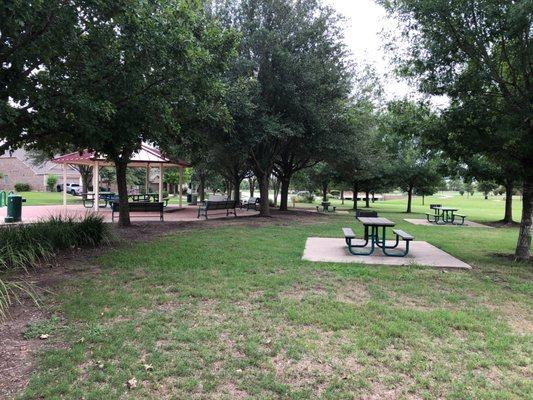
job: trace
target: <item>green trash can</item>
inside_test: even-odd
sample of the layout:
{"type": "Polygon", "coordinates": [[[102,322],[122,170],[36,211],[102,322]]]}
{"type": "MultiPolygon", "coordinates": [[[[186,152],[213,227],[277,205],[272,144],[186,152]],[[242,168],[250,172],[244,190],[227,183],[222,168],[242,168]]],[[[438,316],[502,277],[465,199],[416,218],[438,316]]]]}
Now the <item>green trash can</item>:
{"type": "Polygon", "coordinates": [[[19,222],[21,221],[22,207],[22,203],[27,201],[21,196],[12,194],[7,197],[7,215],[5,219],[5,223],[19,222]]]}

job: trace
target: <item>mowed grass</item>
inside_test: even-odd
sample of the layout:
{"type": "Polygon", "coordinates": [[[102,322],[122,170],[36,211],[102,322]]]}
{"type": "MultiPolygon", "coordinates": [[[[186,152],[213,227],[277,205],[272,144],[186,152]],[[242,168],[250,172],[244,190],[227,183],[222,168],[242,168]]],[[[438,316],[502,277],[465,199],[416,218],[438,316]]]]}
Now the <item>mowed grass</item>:
{"type": "MultiPolygon", "coordinates": [[[[58,205],[62,204],[63,198],[63,192],[22,192],[17,194],[21,195],[26,201],[22,206],[51,205],[58,205]]],[[[78,196],[73,196],[67,193],[67,204],[82,204],[82,199],[78,196]]]]}
{"type": "MultiPolygon", "coordinates": [[[[425,197],[424,202],[420,196],[413,197],[412,212],[419,214],[425,218],[425,213],[430,211],[429,204],[439,204],[449,207],[455,207],[459,209],[459,213],[467,215],[468,219],[481,222],[495,222],[503,219],[505,202],[504,196],[490,196],[486,201],[481,193],[475,193],[473,196],[467,195],[460,196],[458,192],[444,192],[431,196],[425,197]]],[[[407,198],[398,199],[383,201],[377,201],[371,206],[387,212],[405,212],[407,205],[407,198]]],[[[513,221],[520,222],[522,206],[520,196],[513,196],[513,221]]],[[[331,204],[341,209],[350,209],[354,206],[352,200],[345,200],[343,205],[341,201],[337,199],[330,199],[331,204]]],[[[297,203],[297,208],[313,208],[321,202],[317,201],[313,204],[297,203]]],[[[364,209],[365,202],[359,200],[358,206],[364,209]]],[[[410,216],[406,218],[417,218],[410,216]]]]}
{"type": "MultiPolygon", "coordinates": [[[[108,253],[95,262],[102,269],[95,275],[67,282],[47,298],[55,319],[40,322],[57,348],[42,352],[35,373],[21,398],[148,399],[245,399],[349,399],[360,398],[387,399],[524,399],[533,397],[533,295],[533,267],[529,264],[516,264],[492,254],[513,252],[518,230],[502,229],[414,226],[403,221],[406,214],[379,212],[421,240],[426,240],[474,266],[472,271],[448,272],[422,267],[389,267],[306,262],[300,259],[308,236],[339,237],[343,226],[355,226],[357,233],[362,231],[351,215],[328,216],[309,224],[246,226],[185,230],[159,240],[108,253]],[[136,388],[127,388],[127,380],[136,379],[136,388]]],[[[30,331],[38,336],[39,327],[30,331]]]]}

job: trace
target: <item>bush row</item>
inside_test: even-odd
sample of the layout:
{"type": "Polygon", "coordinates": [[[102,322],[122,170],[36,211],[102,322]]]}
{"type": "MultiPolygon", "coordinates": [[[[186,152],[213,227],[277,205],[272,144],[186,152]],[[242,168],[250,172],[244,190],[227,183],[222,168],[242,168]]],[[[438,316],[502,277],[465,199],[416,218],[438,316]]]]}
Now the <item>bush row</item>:
{"type": "Polygon", "coordinates": [[[0,227],[0,270],[21,268],[25,269],[50,260],[60,250],[77,247],[91,247],[96,246],[108,240],[108,227],[103,221],[102,216],[88,215],[83,218],[53,217],[48,220],[39,223],[0,227]]]}

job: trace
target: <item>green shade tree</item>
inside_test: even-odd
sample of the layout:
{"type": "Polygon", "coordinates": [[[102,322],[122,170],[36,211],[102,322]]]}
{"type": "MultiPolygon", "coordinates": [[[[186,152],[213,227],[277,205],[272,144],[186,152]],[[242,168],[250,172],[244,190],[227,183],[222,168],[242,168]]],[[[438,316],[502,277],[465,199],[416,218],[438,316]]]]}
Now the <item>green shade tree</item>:
{"type": "Polygon", "coordinates": [[[440,156],[424,146],[423,138],[427,133],[436,127],[436,116],[432,113],[427,105],[414,103],[407,100],[390,102],[380,121],[380,128],[384,144],[390,156],[390,162],[387,167],[388,171],[387,176],[408,195],[406,213],[412,213],[412,197],[417,189],[436,187],[440,184],[442,176],[439,169],[441,163],[440,156]]]}
{"type": "Polygon", "coordinates": [[[476,2],[465,0],[378,0],[400,21],[402,34],[409,46],[405,56],[399,59],[400,73],[418,79],[420,91],[434,95],[447,95],[451,101],[448,122],[459,129],[450,129],[448,134],[441,133],[442,140],[448,140],[472,153],[485,155],[503,167],[510,161],[518,166],[523,188],[521,224],[515,252],[516,260],[526,260],[530,258],[533,203],[533,99],[532,92],[533,66],[531,49],[533,4],[529,1],[501,0],[488,0],[476,2]]]}
{"type": "Polygon", "coordinates": [[[182,0],[167,0],[155,3],[138,0],[129,0],[121,2],[97,2],[90,7],[79,6],[75,29],[77,34],[67,42],[67,56],[47,68],[40,77],[42,88],[36,98],[36,124],[28,132],[28,139],[34,147],[49,146],[57,148],[66,143],[73,145],[80,149],[89,148],[105,156],[115,164],[120,207],[119,226],[130,225],[126,173],[127,164],[134,152],[140,148],[142,142],[152,142],[164,148],[166,144],[174,142],[182,130],[201,121],[208,124],[223,117],[223,108],[219,102],[222,86],[219,79],[233,50],[234,38],[232,34],[224,32],[206,16],[201,3],[182,0]]]}

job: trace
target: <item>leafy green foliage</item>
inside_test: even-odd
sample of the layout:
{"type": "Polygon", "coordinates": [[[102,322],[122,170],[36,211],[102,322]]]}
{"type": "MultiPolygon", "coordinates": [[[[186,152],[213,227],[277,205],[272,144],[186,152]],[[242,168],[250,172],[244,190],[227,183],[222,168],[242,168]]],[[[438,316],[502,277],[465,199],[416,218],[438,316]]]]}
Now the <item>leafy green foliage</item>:
{"type": "Polygon", "coordinates": [[[49,192],[51,192],[55,191],[55,187],[58,181],[58,177],[55,175],[48,175],[46,179],[46,187],[49,192]]]}
{"type": "Polygon", "coordinates": [[[16,226],[1,227],[0,256],[0,270],[13,269],[26,269],[51,260],[56,253],[61,250],[76,247],[91,247],[100,245],[108,240],[108,227],[103,221],[102,216],[88,215],[81,219],[58,217],[53,217],[46,221],[16,226]]]}
{"type": "Polygon", "coordinates": [[[14,188],[16,192],[28,192],[32,189],[31,188],[30,184],[26,183],[20,183],[20,182],[14,184],[14,188]]]}
{"type": "Polygon", "coordinates": [[[532,1],[488,0],[476,2],[465,0],[379,0],[389,11],[401,21],[403,37],[408,41],[409,47],[406,57],[399,60],[400,69],[404,74],[418,79],[420,91],[434,95],[447,95],[451,101],[450,107],[445,111],[443,120],[445,128],[431,137],[435,144],[459,160],[478,155],[485,156],[504,171],[513,171],[513,178],[523,180],[523,211],[520,234],[517,242],[516,255],[519,260],[529,260],[533,219],[533,100],[531,93],[533,74],[531,44],[531,18],[533,7],[532,1]]]}

